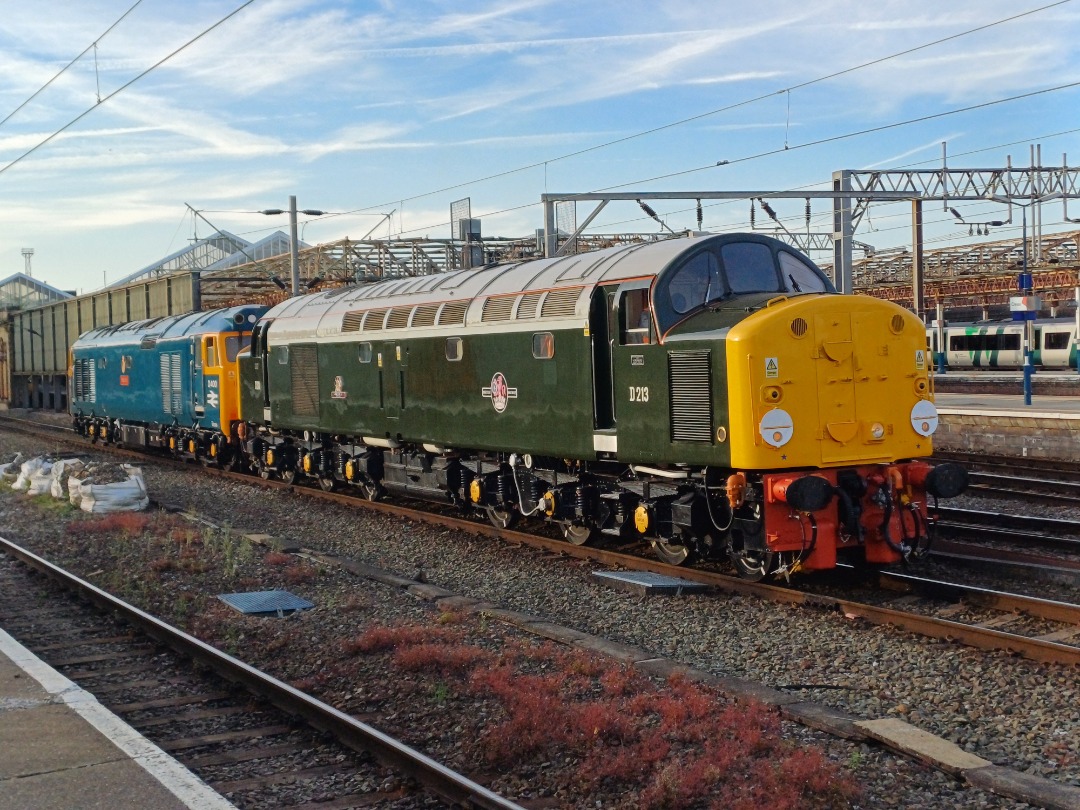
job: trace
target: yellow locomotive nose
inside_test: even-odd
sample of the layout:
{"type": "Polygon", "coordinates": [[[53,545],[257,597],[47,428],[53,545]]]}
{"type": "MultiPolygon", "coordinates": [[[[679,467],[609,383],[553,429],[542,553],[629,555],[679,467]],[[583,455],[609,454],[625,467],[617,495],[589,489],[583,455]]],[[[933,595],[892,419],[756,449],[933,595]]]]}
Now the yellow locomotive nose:
{"type": "Polygon", "coordinates": [[[728,375],[731,465],[736,468],[776,469],[800,467],[833,467],[858,462],[889,462],[899,458],[924,456],[933,452],[929,437],[936,425],[930,417],[915,421],[913,413],[933,415],[925,356],[925,334],[916,316],[891,303],[865,296],[832,295],[781,299],[750,315],[729,331],[725,347],[728,368],[741,370],[728,375]]]}

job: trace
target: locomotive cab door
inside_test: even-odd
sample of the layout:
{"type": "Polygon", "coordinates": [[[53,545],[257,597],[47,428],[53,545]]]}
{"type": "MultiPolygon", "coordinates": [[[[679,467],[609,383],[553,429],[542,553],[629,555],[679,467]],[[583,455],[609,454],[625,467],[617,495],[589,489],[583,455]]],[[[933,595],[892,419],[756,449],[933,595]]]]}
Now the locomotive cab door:
{"type": "Polygon", "coordinates": [[[644,460],[659,458],[668,442],[667,432],[657,428],[665,422],[663,407],[666,397],[664,379],[666,368],[661,359],[650,303],[651,280],[637,280],[621,284],[614,296],[608,324],[609,331],[611,398],[614,419],[619,424],[619,456],[644,460]]]}
{"type": "Polygon", "coordinates": [[[202,375],[203,366],[201,346],[197,337],[193,336],[189,340],[190,359],[189,364],[190,375],[189,384],[189,393],[191,400],[192,411],[196,419],[202,419],[205,415],[202,397],[202,375]]]}
{"type": "Polygon", "coordinates": [[[615,428],[611,359],[612,337],[610,326],[613,322],[613,312],[615,304],[616,292],[613,288],[598,288],[594,294],[590,308],[589,329],[592,352],[592,365],[594,426],[597,431],[607,431],[615,428]]]}

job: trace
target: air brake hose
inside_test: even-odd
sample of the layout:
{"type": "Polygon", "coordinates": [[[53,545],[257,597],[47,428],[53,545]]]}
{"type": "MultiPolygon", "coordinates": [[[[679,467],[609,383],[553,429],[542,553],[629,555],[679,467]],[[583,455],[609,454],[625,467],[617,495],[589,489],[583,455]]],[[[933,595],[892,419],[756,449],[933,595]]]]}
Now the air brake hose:
{"type": "Polygon", "coordinates": [[[906,545],[903,541],[898,545],[892,540],[889,526],[893,510],[894,492],[890,481],[881,487],[887,495],[886,501],[884,507],[884,518],[880,529],[884,540],[891,549],[900,554],[907,560],[912,551],[911,547],[906,545]]]}

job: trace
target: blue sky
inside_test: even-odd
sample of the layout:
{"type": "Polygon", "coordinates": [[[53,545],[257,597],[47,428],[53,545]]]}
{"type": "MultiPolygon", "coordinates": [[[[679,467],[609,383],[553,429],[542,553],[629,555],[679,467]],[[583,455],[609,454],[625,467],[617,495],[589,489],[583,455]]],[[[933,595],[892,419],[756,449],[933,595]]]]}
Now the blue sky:
{"type": "MultiPolygon", "coordinates": [[[[939,166],[945,141],[951,167],[1027,166],[1032,143],[1041,144],[1044,165],[1080,164],[1080,86],[912,124],[888,126],[1080,81],[1080,1],[936,0],[761,0],[757,3],[527,0],[437,1],[257,0],[126,88],[125,84],[240,7],[245,0],[34,0],[4,0],[0,10],[0,221],[0,277],[23,270],[22,248],[33,247],[33,275],[60,288],[90,291],[140,268],[211,232],[185,208],[189,203],[217,226],[256,241],[288,221],[246,212],[285,207],[294,193],[300,206],[341,214],[304,222],[302,237],[310,243],[360,237],[378,224],[377,235],[449,236],[449,203],[467,196],[486,236],[524,236],[542,226],[541,193],[609,189],[655,191],[826,188],[835,170],[939,166]],[[9,115],[95,40],[98,45],[19,111],[9,115]],[[31,154],[22,155],[81,115],[81,119],[31,154]],[[973,30],[1040,7],[1038,12],[968,34],[973,30]],[[842,137],[878,126],[890,128],[862,136],[842,137]]],[[[875,206],[855,237],[883,249],[909,243],[908,205],[875,206]]],[[[659,230],[633,203],[608,206],[591,228],[602,233],[659,230]]],[[[706,206],[705,229],[749,228],[748,202],[706,206]]],[[[934,245],[968,238],[939,207],[929,206],[928,231],[934,245]]],[[[659,201],[652,205],[674,229],[694,226],[693,204],[659,201]]],[[[792,229],[805,229],[803,200],[773,203],[792,229]]],[[[814,230],[828,230],[828,204],[818,201],[812,210],[814,230]]],[[[1004,219],[989,203],[964,208],[971,218],[1004,219]]],[[[1045,206],[1042,219],[1047,230],[1061,222],[1060,207],[1045,206]]]]}

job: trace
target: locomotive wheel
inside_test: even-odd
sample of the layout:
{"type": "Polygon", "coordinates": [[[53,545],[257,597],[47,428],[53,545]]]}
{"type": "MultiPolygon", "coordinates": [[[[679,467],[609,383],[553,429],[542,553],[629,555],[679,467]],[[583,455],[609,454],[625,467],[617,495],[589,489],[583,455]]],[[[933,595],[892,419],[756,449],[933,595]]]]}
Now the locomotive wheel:
{"type": "Polygon", "coordinates": [[[657,538],[652,544],[655,553],[661,561],[670,565],[682,565],[693,561],[695,554],[695,550],[691,540],[683,536],[680,540],[673,539],[657,538]]]}
{"type": "Polygon", "coordinates": [[[377,482],[358,482],[357,486],[363,498],[369,501],[375,501],[380,500],[384,492],[377,482]]]}
{"type": "Polygon", "coordinates": [[[282,481],[290,485],[294,483],[297,476],[297,472],[295,468],[284,470],[282,470],[280,476],[282,481]]]}
{"type": "Polygon", "coordinates": [[[327,476],[319,476],[317,480],[320,487],[323,491],[330,492],[334,491],[336,485],[336,481],[333,477],[327,476]]]}
{"type": "Polygon", "coordinates": [[[261,464],[259,467],[259,476],[264,480],[269,480],[273,474],[273,470],[271,467],[261,464]]]}
{"type": "Polygon", "coordinates": [[[494,526],[501,529],[505,529],[509,528],[516,523],[519,516],[518,512],[511,508],[489,506],[485,508],[488,519],[494,526]]]}
{"type": "Polygon", "coordinates": [[[774,552],[758,550],[731,550],[730,558],[740,578],[755,582],[764,579],[773,569],[775,556],[774,552]]]}
{"type": "Polygon", "coordinates": [[[571,545],[580,546],[587,544],[591,537],[592,529],[587,526],[579,526],[569,522],[563,522],[562,527],[564,537],[571,545]]]}

